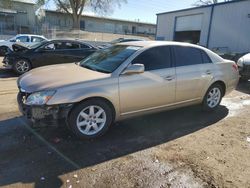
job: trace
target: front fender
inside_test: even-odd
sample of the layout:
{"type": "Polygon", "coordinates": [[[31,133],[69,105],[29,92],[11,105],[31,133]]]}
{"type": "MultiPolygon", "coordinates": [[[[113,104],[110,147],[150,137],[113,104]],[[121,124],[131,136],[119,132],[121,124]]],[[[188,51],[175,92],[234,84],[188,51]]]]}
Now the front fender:
{"type": "Polygon", "coordinates": [[[47,105],[63,104],[72,103],[78,103],[89,98],[98,97],[104,98],[112,103],[115,109],[117,115],[118,113],[119,115],[119,98],[118,85],[118,81],[115,79],[111,80],[106,80],[105,83],[95,83],[97,84],[92,83],[91,85],[85,84],[87,85],[81,84],[77,85],[58,89],[54,96],[48,101],[47,105]]]}

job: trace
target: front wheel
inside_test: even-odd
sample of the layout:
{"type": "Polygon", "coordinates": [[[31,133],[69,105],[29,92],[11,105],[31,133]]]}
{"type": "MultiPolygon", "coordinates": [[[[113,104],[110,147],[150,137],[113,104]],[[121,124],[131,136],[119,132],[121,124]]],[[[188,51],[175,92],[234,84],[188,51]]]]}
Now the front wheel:
{"type": "Polygon", "coordinates": [[[223,91],[221,85],[219,84],[213,84],[208,90],[205,95],[203,101],[203,109],[206,111],[212,111],[216,109],[219,105],[222,99],[223,94],[222,91],[223,91]]]}
{"type": "Polygon", "coordinates": [[[31,68],[31,64],[26,60],[22,59],[17,61],[14,63],[14,64],[13,68],[16,73],[20,75],[25,73],[29,71],[31,68]]]}
{"type": "Polygon", "coordinates": [[[112,123],[113,118],[112,115],[112,111],[108,104],[104,101],[98,99],[96,100],[91,100],[85,101],[81,103],[73,109],[69,116],[68,121],[69,127],[79,138],[84,139],[96,138],[104,134],[108,129],[112,123]]]}

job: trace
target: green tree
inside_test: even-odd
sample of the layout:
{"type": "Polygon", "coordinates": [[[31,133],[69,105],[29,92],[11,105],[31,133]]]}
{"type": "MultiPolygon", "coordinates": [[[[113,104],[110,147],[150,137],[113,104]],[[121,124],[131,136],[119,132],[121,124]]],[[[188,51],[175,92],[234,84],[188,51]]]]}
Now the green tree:
{"type": "Polygon", "coordinates": [[[112,13],[114,7],[118,6],[120,7],[122,3],[126,3],[128,1],[124,0],[37,0],[37,4],[42,5],[44,5],[52,1],[56,4],[57,10],[62,11],[71,15],[72,16],[73,24],[73,28],[75,29],[79,29],[80,23],[80,19],[84,9],[89,9],[99,14],[105,14],[112,13]]]}

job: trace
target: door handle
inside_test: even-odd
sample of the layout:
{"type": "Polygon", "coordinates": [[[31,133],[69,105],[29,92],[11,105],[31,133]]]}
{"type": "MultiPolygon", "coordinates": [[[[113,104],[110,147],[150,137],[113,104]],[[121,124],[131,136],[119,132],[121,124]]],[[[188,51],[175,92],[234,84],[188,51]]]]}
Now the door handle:
{"type": "Polygon", "coordinates": [[[212,74],[211,70],[206,70],[206,74],[210,75],[211,74],[212,74]]]}
{"type": "Polygon", "coordinates": [[[164,77],[165,80],[170,81],[174,79],[174,76],[168,76],[164,77]]]}

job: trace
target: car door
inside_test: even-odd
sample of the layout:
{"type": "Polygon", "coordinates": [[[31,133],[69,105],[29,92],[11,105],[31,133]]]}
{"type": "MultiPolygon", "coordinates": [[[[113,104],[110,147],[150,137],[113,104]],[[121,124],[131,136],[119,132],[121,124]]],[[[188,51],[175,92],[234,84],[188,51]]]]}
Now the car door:
{"type": "Polygon", "coordinates": [[[65,61],[68,63],[81,61],[79,60],[83,59],[83,54],[81,52],[81,45],[80,43],[67,41],[65,44],[65,61]]]}
{"type": "Polygon", "coordinates": [[[63,42],[53,41],[55,42],[52,42],[48,43],[36,50],[34,54],[32,54],[32,58],[31,60],[34,67],[36,67],[48,65],[55,64],[64,63],[64,55],[63,50],[64,46],[63,42]]]}
{"type": "Polygon", "coordinates": [[[170,47],[166,46],[162,46],[158,47],[154,47],[146,50],[136,57],[130,64],[142,64],[146,67],[144,73],[138,74],[125,75],[121,74],[119,77],[120,109],[122,114],[150,109],[164,106],[169,105],[175,102],[175,84],[176,80],[175,75],[175,69],[172,65],[171,55],[171,51],[170,47]]]}
{"type": "Polygon", "coordinates": [[[205,87],[206,88],[213,76],[210,63],[206,64],[203,63],[203,57],[202,50],[198,49],[199,48],[180,46],[175,46],[174,49],[174,53],[176,69],[176,102],[184,102],[201,99],[201,94],[205,87]]]}
{"type": "Polygon", "coordinates": [[[73,62],[78,62],[80,61],[95,51],[94,49],[87,45],[76,42],[66,42],[65,44],[66,48],[65,55],[66,60],[68,63],[73,62]]]}

